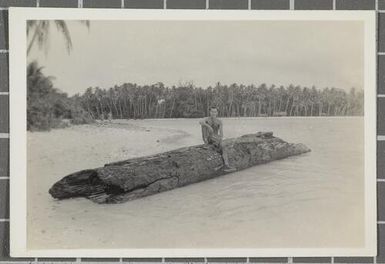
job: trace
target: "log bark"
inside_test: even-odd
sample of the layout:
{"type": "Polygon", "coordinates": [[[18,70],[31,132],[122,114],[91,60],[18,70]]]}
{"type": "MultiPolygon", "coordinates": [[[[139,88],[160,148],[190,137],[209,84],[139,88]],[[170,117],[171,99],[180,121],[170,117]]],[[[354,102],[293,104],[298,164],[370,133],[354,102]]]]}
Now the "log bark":
{"type": "MultiPolygon", "coordinates": [[[[178,149],[145,157],[141,157],[107,164],[103,167],[76,172],[65,177],[50,188],[49,192],[54,198],[61,199],[77,197],[85,197],[97,203],[119,203],[158,193],[216,177],[227,174],[223,169],[223,158],[216,148],[211,145],[198,145],[178,149]]],[[[271,132],[259,132],[231,139],[225,139],[223,143],[228,153],[230,165],[235,167],[237,171],[257,165],[311,151],[306,145],[288,143],[279,138],[273,136],[271,132]]]]}

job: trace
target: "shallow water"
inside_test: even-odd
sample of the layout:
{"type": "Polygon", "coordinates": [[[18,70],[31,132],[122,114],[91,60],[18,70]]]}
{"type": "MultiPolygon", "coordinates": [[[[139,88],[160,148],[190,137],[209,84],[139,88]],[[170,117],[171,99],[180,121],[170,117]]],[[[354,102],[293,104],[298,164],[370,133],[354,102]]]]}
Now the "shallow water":
{"type": "Polygon", "coordinates": [[[238,118],[234,119],[223,119],[225,137],[233,137],[258,131],[273,131],[274,135],[290,142],[306,144],[312,152],[259,166],[178,189],[117,205],[97,205],[83,198],[55,201],[47,193],[48,188],[56,181],[67,174],[77,170],[101,166],[105,163],[201,143],[200,128],[196,119],[122,121],[118,124],[97,127],[93,126],[81,126],[44,133],[28,133],[28,248],[149,248],[186,247],[214,248],[229,247],[360,247],[364,242],[364,202],[363,118],[238,118]]]}

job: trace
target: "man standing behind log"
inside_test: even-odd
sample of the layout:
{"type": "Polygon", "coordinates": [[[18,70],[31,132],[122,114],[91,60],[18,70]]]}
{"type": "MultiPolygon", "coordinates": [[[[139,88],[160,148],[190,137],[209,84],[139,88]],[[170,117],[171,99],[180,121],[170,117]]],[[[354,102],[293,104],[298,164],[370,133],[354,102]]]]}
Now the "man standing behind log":
{"type": "Polygon", "coordinates": [[[210,116],[205,118],[199,122],[202,127],[202,137],[205,144],[209,144],[215,146],[219,153],[221,153],[223,159],[224,165],[223,167],[224,171],[229,172],[235,171],[236,169],[230,166],[228,159],[228,154],[226,148],[223,143],[222,138],[223,140],[223,126],[222,121],[217,118],[218,113],[218,109],[212,105],[210,108],[210,116]]]}

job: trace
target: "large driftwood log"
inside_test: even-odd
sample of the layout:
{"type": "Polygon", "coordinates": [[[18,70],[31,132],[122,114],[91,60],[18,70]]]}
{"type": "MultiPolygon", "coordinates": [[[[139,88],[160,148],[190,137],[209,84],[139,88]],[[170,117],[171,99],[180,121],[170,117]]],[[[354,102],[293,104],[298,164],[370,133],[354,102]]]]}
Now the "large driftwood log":
{"type": "MultiPolygon", "coordinates": [[[[76,197],[86,197],[97,203],[119,203],[173,189],[226,174],[222,168],[223,162],[221,154],[211,145],[199,145],[177,149],[163,153],[107,164],[104,167],[76,172],[65,177],[53,185],[49,191],[54,198],[61,199],[76,197]]],[[[279,138],[273,136],[271,132],[260,133],[244,135],[238,138],[223,140],[228,152],[230,164],[238,170],[299,154],[310,152],[309,148],[302,144],[294,144],[288,143],[279,138]]]]}

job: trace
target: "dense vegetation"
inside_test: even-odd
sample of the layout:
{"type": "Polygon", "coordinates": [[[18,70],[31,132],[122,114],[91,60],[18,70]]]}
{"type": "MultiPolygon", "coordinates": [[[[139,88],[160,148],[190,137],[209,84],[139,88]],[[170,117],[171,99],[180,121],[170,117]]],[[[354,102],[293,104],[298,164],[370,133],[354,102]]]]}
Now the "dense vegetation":
{"type": "Polygon", "coordinates": [[[78,124],[91,122],[92,121],[89,114],[82,108],[80,102],[76,100],[76,97],[69,98],[66,93],[61,92],[53,86],[53,77],[48,77],[43,74],[42,69],[36,62],[31,62],[27,68],[27,130],[48,130],[52,128],[65,126],[69,123],[78,124]],[[68,120],[67,124],[64,120],[68,120]]]}
{"type": "Polygon", "coordinates": [[[258,86],[233,84],[229,86],[218,83],[213,87],[203,88],[197,87],[190,83],[166,88],[162,83],[141,86],[136,84],[128,83],[108,89],[89,88],[82,94],[77,94],[71,97],[55,88],[53,84],[53,78],[45,76],[36,62],[28,64],[27,75],[28,88],[27,99],[27,124],[28,130],[47,130],[51,128],[64,126],[70,123],[77,124],[88,123],[97,119],[101,120],[109,118],[118,119],[161,118],[194,118],[208,116],[209,106],[214,105],[218,107],[220,117],[247,117],[270,116],[348,116],[363,115],[363,90],[357,91],[353,88],[348,93],[341,89],[331,88],[318,89],[314,87],[310,88],[290,85],[286,87],[267,87],[264,83],[258,86]]]}
{"type": "Polygon", "coordinates": [[[354,116],[363,114],[363,91],[357,91],[353,88],[348,93],[341,89],[331,88],[319,89],[289,85],[288,87],[278,86],[267,87],[264,83],[258,86],[233,84],[229,86],[217,83],[215,87],[209,87],[205,89],[189,84],[170,87],[166,87],[161,83],[142,86],[130,83],[125,84],[107,89],[89,88],[79,98],[83,108],[95,119],[102,119],[107,117],[110,112],[113,118],[185,118],[203,117],[207,115],[209,106],[214,105],[218,107],[220,117],[247,117],[270,116],[354,116]]]}
{"type": "MultiPolygon", "coordinates": [[[[43,67],[40,67],[35,60],[27,65],[27,130],[48,130],[51,128],[67,126],[71,123],[75,124],[79,124],[91,122],[90,114],[83,109],[77,97],[73,97],[69,98],[66,93],[64,93],[55,88],[52,82],[54,78],[49,76],[45,76],[42,71],[43,67]]],[[[66,21],[62,20],[27,20],[27,36],[28,40],[27,49],[27,55],[30,55],[31,50],[35,45],[40,50],[45,50],[46,56],[48,51],[48,41],[51,27],[55,27],[60,32],[63,37],[68,54],[72,51],[72,41],[66,21]]],[[[89,28],[90,24],[89,21],[78,21],[89,28]]]]}

